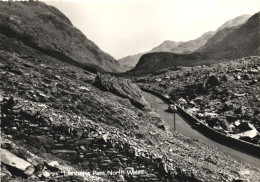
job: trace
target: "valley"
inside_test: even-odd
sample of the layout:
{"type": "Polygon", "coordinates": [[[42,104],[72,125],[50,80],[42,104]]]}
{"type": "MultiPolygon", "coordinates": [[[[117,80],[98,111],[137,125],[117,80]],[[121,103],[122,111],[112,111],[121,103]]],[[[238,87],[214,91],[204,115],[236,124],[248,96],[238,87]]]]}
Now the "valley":
{"type": "Polygon", "coordinates": [[[0,2],[0,75],[1,139],[1,181],[7,182],[46,181],[50,182],[81,181],[114,181],[121,182],[142,181],[168,182],[191,181],[197,182],[202,181],[257,181],[260,177],[259,157],[242,152],[220,144],[208,138],[189,125],[179,114],[176,115],[177,131],[174,131],[173,114],[167,111],[169,106],[160,98],[141,90],[143,88],[163,95],[186,111],[205,125],[228,136],[259,146],[260,67],[259,44],[254,40],[260,25],[255,23],[260,13],[251,16],[245,15],[226,23],[216,32],[204,33],[201,38],[186,42],[167,41],[147,54],[135,56],[139,61],[134,69],[126,72],[117,60],[103,51],[70,22],[68,18],[56,8],[39,1],[17,2],[0,2]],[[175,53],[163,51],[173,50],[174,45],[176,49],[175,53]],[[215,55],[212,47],[216,47],[215,55]],[[232,40],[237,37],[237,41],[232,40]]]}

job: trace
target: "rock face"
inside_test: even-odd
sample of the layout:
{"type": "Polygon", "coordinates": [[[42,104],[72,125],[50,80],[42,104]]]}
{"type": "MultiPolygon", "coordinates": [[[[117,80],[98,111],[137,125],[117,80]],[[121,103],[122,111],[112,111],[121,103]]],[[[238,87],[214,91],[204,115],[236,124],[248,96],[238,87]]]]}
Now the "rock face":
{"type": "Polygon", "coordinates": [[[111,92],[124,98],[128,98],[135,106],[141,109],[150,110],[151,108],[150,104],[149,103],[144,97],[142,94],[142,92],[138,86],[130,81],[130,80],[118,77],[112,76],[108,74],[98,74],[95,80],[95,85],[100,88],[111,92]]]}
{"type": "Polygon", "coordinates": [[[135,67],[142,55],[149,53],[156,52],[169,52],[181,54],[186,54],[191,53],[198,50],[202,50],[203,49],[199,49],[207,43],[207,45],[215,44],[217,39],[218,42],[224,38],[231,30],[234,30],[234,27],[239,26],[243,24],[248,20],[251,15],[242,15],[238,17],[237,17],[226,22],[215,31],[210,31],[205,33],[196,39],[185,42],[181,42],[169,41],[170,40],[165,41],[161,44],[158,46],[147,52],[129,56],[119,59],[119,62],[125,71],[129,70],[135,67]],[[222,30],[222,29],[226,29],[227,30],[222,30]]]}
{"type": "Polygon", "coordinates": [[[85,35],[72,25],[68,18],[55,8],[47,5],[41,2],[35,2],[32,1],[28,2],[0,2],[0,40],[1,38],[0,46],[1,50],[20,53],[19,48],[25,47],[30,50],[35,50],[39,53],[46,54],[49,56],[74,65],[91,69],[97,69],[110,72],[118,72],[121,70],[118,62],[111,56],[99,49],[99,47],[85,37],[85,35]],[[14,40],[16,41],[16,45],[11,47],[10,42],[14,40]]]}

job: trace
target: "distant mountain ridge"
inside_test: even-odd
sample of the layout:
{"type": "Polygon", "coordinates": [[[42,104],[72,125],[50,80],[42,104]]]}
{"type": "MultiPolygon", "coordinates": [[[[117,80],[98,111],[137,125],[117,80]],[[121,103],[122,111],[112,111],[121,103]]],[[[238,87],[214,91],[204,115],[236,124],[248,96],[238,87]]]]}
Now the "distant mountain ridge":
{"type": "Polygon", "coordinates": [[[104,52],[93,42],[88,39],[85,35],[72,25],[68,18],[55,8],[38,1],[31,1],[27,2],[0,2],[0,35],[2,40],[5,40],[5,45],[3,41],[0,42],[0,48],[6,51],[12,49],[11,47],[6,47],[6,45],[10,45],[6,42],[13,42],[14,40],[18,41],[19,46],[25,46],[31,49],[37,50],[39,52],[62,61],[90,69],[97,69],[112,72],[120,72],[121,70],[118,61],[108,54],[104,52]]]}
{"type": "Polygon", "coordinates": [[[222,29],[227,28],[234,26],[237,26],[242,24],[246,22],[252,15],[248,14],[244,14],[244,15],[239,16],[226,22],[215,31],[218,31],[222,29]]]}
{"type": "Polygon", "coordinates": [[[184,42],[180,44],[175,47],[172,48],[170,52],[175,53],[182,54],[186,54],[194,52],[196,50],[206,43],[208,39],[214,35],[215,33],[214,31],[210,31],[203,34],[203,35],[196,39],[185,42],[184,42]]]}
{"type": "Polygon", "coordinates": [[[260,56],[260,33],[260,25],[259,23],[260,13],[256,13],[256,14],[249,18],[247,22],[241,25],[220,29],[217,33],[208,40],[206,44],[196,51],[190,54],[179,54],[167,52],[148,53],[142,56],[139,61],[135,68],[129,71],[128,74],[136,76],[155,72],[161,69],[166,69],[171,67],[182,66],[188,67],[193,66],[204,65],[222,62],[227,60],[236,59],[249,56],[260,56]]]}
{"type": "MultiPolygon", "coordinates": [[[[221,41],[216,41],[212,44],[209,43],[211,42],[207,42],[204,47],[201,48],[200,53],[207,55],[209,58],[214,59],[235,59],[247,56],[259,56],[260,54],[260,33],[259,35],[260,29],[260,13],[258,12],[248,19],[248,21],[244,24],[239,26],[233,27],[227,29],[227,28],[220,30],[221,32],[224,31],[228,32],[226,36],[225,35],[221,41]]],[[[213,38],[217,39],[216,36],[211,38],[213,39],[213,38]]]]}
{"type": "MultiPolygon", "coordinates": [[[[142,55],[153,52],[169,52],[181,54],[188,54],[193,52],[199,49],[206,44],[208,40],[216,34],[223,29],[232,27],[240,25],[246,22],[251,15],[246,14],[237,17],[226,22],[215,31],[210,31],[205,33],[201,36],[196,39],[185,42],[178,42],[167,40],[169,41],[164,41],[163,43],[158,46],[147,52],[125,57],[120,59],[119,60],[120,65],[125,69],[123,70],[129,70],[133,68],[137,63],[141,57],[142,55]]],[[[224,38],[224,31],[222,31],[222,35],[224,38]]],[[[229,31],[232,29],[228,30],[229,31]]]]}
{"type": "Polygon", "coordinates": [[[184,42],[177,42],[168,40],[166,41],[165,41],[158,46],[154,48],[150,51],[148,52],[170,52],[173,46],[174,47],[175,47],[181,44],[182,43],[184,42]]]}

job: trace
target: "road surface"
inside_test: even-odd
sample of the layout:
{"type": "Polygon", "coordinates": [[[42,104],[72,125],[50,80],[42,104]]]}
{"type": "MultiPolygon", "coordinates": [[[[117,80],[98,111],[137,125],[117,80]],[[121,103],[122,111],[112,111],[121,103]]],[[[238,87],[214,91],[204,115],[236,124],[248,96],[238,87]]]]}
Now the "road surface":
{"type": "MultiPolygon", "coordinates": [[[[233,158],[238,160],[247,164],[249,164],[255,167],[260,168],[260,159],[256,157],[247,154],[236,150],[226,146],[218,143],[206,137],[196,130],[194,129],[187,123],[177,114],[176,115],[176,131],[192,139],[196,139],[202,143],[214,147],[233,158]]],[[[146,99],[148,100],[155,112],[159,114],[165,123],[166,124],[171,127],[174,128],[174,115],[175,114],[166,112],[168,108],[168,104],[167,104],[162,100],[158,97],[149,93],[145,92],[143,92],[146,99]]]]}

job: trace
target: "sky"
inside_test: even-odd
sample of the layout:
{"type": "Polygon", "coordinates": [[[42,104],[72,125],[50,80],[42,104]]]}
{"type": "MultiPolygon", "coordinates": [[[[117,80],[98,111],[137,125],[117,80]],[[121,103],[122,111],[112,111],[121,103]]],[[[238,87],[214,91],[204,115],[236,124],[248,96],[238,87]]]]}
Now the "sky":
{"type": "Polygon", "coordinates": [[[148,51],[167,40],[176,41],[186,41],[194,39],[200,36],[205,32],[215,30],[228,20],[244,14],[252,14],[257,13],[260,9],[260,0],[62,0],[57,1],[51,0],[44,0],[44,2],[57,8],[69,18],[73,25],[82,31],[86,37],[94,42],[104,51],[108,53],[117,59],[131,55],[148,51]]]}

